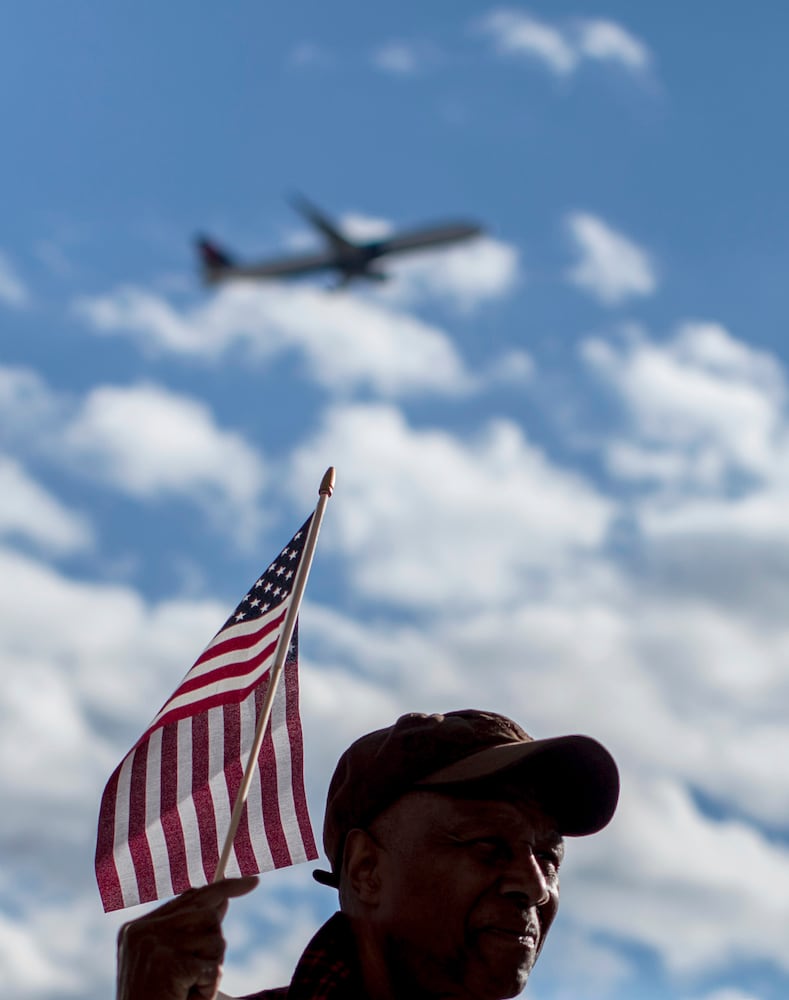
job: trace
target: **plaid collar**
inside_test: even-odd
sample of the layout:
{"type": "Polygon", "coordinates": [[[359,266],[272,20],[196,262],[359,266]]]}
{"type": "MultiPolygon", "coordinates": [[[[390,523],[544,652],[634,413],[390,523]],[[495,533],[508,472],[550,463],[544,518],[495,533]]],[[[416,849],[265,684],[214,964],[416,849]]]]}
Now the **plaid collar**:
{"type": "Polygon", "coordinates": [[[344,914],[337,912],[317,932],[306,948],[295,970],[287,996],[289,1000],[365,1000],[354,940],[349,922],[344,914]]]}

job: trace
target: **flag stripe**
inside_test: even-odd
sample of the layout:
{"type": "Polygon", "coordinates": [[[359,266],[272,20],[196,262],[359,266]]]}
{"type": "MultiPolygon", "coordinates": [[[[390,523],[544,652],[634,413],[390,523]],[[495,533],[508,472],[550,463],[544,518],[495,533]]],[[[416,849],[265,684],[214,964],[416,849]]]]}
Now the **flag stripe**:
{"type": "MultiPolygon", "coordinates": [[[[266,782],[266,786],[272,793],[263,798],[263,816],[266,835],[271,851],[275,867],[287,867],[291,862],[282,826],[279,807],[279,786],[277,780],[277,771],[272,738],[272,727],[278,722],[277,715],[278,706],[276,696],[272,708],[271,719],[272,725],[268,727],[262,746],[258,765],[266,782]]],[[[256,690],[255,694],[257,711],[259,712],[263,696],[262,692],[256,690]]]]}
{"type": "MultiPolygon", "coordinates": [[[[286,719],[291,751],[291,768],[294,775],[303,775],[303,747],[302,730],[299,712],[299,681],[297,664],[295,660],[287,662],[283,677],[286,695],[286,719]]],[[[310,820],[303,781],[293,780],[291,786],[296,820],[305,861],[318,856],[310,820]]]]}
{"type": "Polygon", "coordinates": [[[107,909],[116,909],[124,906],[122,891],[116,863],[115,850],[115,807],[118,800],[118,787],[121,768],[112,774],[104,791],[100,807],[100,817],[106,817],[106,821],[99,824],[97,839],[97,878],[104,898],[110,900],[112,905],[107,909]]]}
{"type": "Polygon", "coordinates": [[[189,886],[198,886],[208,881],[203,869],[198,820],[195,800],[192,794],[193,780],[192,719],[184,719],[177,722],[178,736],[178,791],[179,815],[184,833],[186,851],[187,879],[189,886]]]}
{"type": "Polygon", "coordinates": [[[161,801],[161,822],[166,844],[166,851],[173,880],[172,889],[174,893],[181,893],[188,887],[186,853],[183,828],[178,806],[178,726],[174,724],[161,728],[162,737],[160,761],[161,801]]]}
{"type": "Polygon", "coordinates": [[[136,878],[140,891],[141,897],[145,900],[157,898],[150,845],[147,838],[145,827],[146,821],[147,771],[148,743],[137,748],[133,759],[129,783],[129,845],[136,878]]]}
{"type": "Polygon", "coordinates": [[[155,887],[156,899],[174,894],[170,874],[170,861],[162,821],[161,781],[162,759],[161,755],[163,730],[159,729],[152,736],[148,746],[146,774],[145,831],[150,850],[155,887]]]}
{"type": "Polygon", "coordinates": [[[230,655],[235,659],[243,659],[242,650],[247,649],[277,630],[284,622],[286,608],[284,603],[278,606],[277,613],[270,616],[234,624],[220,632],[196,661],[195,667],[189,673],[189,677],[199,673],[199,668],[205,663],[230,655]]]}
{"type": "Polygon", "coordinates": [[[134,894],[137,890],[137,883],[129,838],[129,806],[132,769],[136,753],[132,753],[126,758],[120,771],[118,783],[118,797],[115,811],[114,850],[114,859],[121,892],[121,906],[131,905],[135,900],[134,894]]]}

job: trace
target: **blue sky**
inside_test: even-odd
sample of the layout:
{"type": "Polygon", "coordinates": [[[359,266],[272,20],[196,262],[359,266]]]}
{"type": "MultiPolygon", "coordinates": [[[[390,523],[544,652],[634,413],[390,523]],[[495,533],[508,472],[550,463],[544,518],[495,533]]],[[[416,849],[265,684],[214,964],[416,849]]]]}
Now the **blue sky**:
{"type": "MultiPolygon", "coordinates": [[[[787,762],[789,545],[786,147],[786,13],[776,5],[402,3],[390,8],[361,2],[215,5],[86,2],[21,4],[6,13],[0,38],[3,222],[0,232],[0,638],[4,683],[0,692],[0,959],[9,993],[25,1000],[107,997],[113,988],[115,931],[127,914],[103,915],[91,870],[99,796],[109,775],[249,585],[311,509],[323,470],[335,464],[337,475],[300,624],[307,791],[317,832],[332,764],[351,739],[408,711],[487,707],[513,715],[537,736],[581,730],[604,740],[622,765],[623,793],[618,816],[601,836],[569,844],[561,914],[526,993],[535,1000],[776,1000],[789,992],[787,762]],[[389,282],[334,292],[320,279],[290,285],[201,287],[191,240],[207,231],[245,258],[316,244],[287,198],[301,190],[359,236],[456,216],[480,221],[486,235],[463,246],[392,261],[389,282]]],[[[232,906],[225,990],[236,994],[285,981],[301,948],[335,903],[304,867],[265,876],[257,892],[232,906]]]]}

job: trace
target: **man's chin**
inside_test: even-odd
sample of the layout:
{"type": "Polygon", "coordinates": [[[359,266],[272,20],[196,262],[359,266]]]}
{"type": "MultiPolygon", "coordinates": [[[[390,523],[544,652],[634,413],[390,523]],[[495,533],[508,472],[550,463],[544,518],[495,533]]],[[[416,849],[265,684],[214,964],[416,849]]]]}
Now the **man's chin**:
{"type": "Polygon", "coordinates": [[[495,932],[486,932],[478,937],[477,944],[479,961],[474,963],[476,967],[473,972],[469,964],[467,968],[468,983],[475,979],[478,990],[471,989],[471,995],[490,1000],[502,1000],[519,995],[525,987],[530,973],[536,960],[537,948],[536,942],[530,937],[520,938],[515,935],[499,934],[495,932]]]}

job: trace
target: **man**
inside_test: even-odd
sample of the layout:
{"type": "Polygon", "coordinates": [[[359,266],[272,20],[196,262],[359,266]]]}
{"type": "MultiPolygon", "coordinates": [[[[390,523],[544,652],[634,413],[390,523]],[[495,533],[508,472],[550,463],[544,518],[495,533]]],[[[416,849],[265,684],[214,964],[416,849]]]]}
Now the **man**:
{"type": "MultiPolygon", "coordinates": [[[[591,737],[575,735],[535,740],[510,719],[491,712],[464,710],[440,715],[408,714],[387,728],[362,736],[341,756],[328,790],[323,839],[331,870],[313,872],[318,881],[339,889],[340,910],[317,933],[301,957],[289,986],[254,994],[254,1000],[499,1000],[521,993],[557,912],[564,837],[592,834],[605,827],[615,811],[619,790],[618,768],[608,751],[591,737]]],[[[248,892],[258,883],[255,878],[229,879],[185,894],[122,928],[119,938],[118,1000],[212,1000],[217,994],[224,951],[221,923],[231,897],[248,892]]]]}

